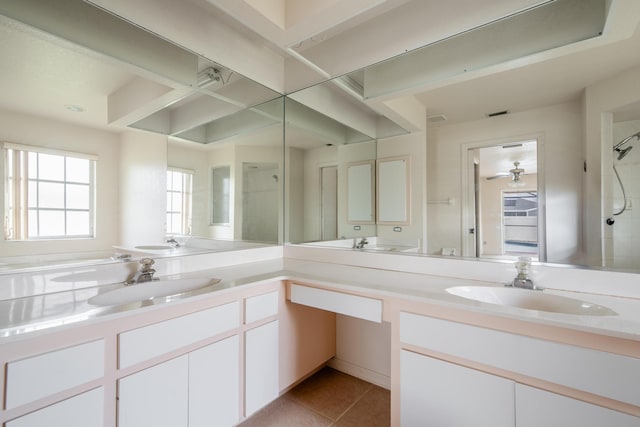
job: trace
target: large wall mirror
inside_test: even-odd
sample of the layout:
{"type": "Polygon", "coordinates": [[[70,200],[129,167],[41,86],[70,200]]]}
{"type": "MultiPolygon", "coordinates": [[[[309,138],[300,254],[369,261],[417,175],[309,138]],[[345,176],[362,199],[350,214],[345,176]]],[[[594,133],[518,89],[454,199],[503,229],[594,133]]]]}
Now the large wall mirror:
{"type": "MultiPolygon", "coordinates": [[[[635,237],[634,212],[638,165],[635,148],[640,142],[637,137],[640,99],[640,61],[636,51],[640,41],[637,16],[622,2],[564,0],[552,2],[335,79],[332,85],[404,126],[410,133],[400,138],[419,138],[426,148],[426,167],[412,160],[412,170],[419,169],[426,176],[411,180],[411,198],[426,209],[412,212],[411,225],[424,223],[425,237],[419,251],[426,255],[475,257],[487,260],[510,260],[522,254],[544,262],[640,272],[640,258],[635,237]],[[406,124],[420,108],[426,109],[426,134],[406,124]]],[[[385,139],[378,136],[376,158],[398,156],[399,152],[381,150],[385,139]]],[[[330,99],[308,90],[301,92],[312,99],[330,99]]],[[[362,235],[380,236],[381,223],[373,230],[366,230],[362,235]]],[[[318,233],[306,236],[306,240],[321,239],[318,233]]]]}
{"type": "Polygon", "coordinates": [[[175,45],[80,0],[47,1],[31,0],[23,2],[4,2],[0,8],[0,53],[4,64],[0,71],[0,140],[3,156],[0,173],[18,183],[24,176],[26,187],[3,185],[1,205],[5,236],[0,242],[0,270],[9,271],[15,266],[31,266],[34,259],[63,265],[67,258],[88,263],[108,262],[115,253],[162,256],[278,244],[282,242],[283,159],[282,132],[283,99],[277,93],[223,66],[175,45]],[[68,165],[77,158],[95,162],[83,177],[69,173],[60,177],[48,172],[47,165],[62,161],[68,165]],[[22,172],[5,159],[32,152],[35,160],[22,172]],[[215,173],[222,166],[229,172],[224,179],[215,173]],[[20,193],[29,202],[19,206],[20,193]]]}

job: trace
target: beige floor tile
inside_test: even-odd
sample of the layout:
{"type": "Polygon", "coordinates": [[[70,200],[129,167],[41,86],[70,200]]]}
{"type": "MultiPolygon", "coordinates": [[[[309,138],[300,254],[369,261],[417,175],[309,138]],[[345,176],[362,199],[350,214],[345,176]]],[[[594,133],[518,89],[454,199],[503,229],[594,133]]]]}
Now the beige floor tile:
{"type": "Polygon", "coordinates": [[[386,427],[390,426],[390,391],[377,386],[373,386],[348,412],[335,423],[335,427],[386,427]]]}
{"type": "Polygon", "coordinates": [[[284,396],[283,396],[265,407],[237,427],[327,427],[333,422],[327,418],[322,416],[284,396]]]}
{"type": "Polygon", "coordinates": [[[318,413],[335,421],[365,393],[373,386],[371,384],[359,379],[337,371],[330,368],[324,368],[316,374],[290,391],[287,396],[318,413]]]}

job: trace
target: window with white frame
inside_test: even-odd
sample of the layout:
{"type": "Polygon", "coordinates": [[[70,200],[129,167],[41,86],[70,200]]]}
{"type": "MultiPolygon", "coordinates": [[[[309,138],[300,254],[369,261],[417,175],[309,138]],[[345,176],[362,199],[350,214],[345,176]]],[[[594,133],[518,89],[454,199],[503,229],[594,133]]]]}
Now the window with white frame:
{"type": "Polygon", "coordinates": [[[190,235],[192,224],[192,184],[194,171],[172,167],[169,167],[167,173],[167,234],[175,234],[190,235]]]}
{"type": "Polygon", "coordinates": [[[50,239],[91,238],[95,237],[95,173],[97,157],[93,155],[4,142],[4,190],[5,194],[4,235],[6,240],[27,240],[50,239]]]}

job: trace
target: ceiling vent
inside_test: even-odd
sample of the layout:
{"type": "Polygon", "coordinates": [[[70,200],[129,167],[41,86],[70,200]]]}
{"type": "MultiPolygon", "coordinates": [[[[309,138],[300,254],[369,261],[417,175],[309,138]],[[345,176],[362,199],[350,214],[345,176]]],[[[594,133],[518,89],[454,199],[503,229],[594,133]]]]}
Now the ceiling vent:
{"type": "Polygon", "coordinates": [[[487,117],[494,117],[504,115],[510,114],[508,110],[504,110],[502,111],[501,111],[489,113],[486,114],[487,117]]]}
{"type": "Polygon", "coordinates": [[[430,123],[435,123],[442,122],[447,120],[447,117],[443,114],[436,114],[438,115],[433,115],[427,116],[427,121],[430,123]]]}

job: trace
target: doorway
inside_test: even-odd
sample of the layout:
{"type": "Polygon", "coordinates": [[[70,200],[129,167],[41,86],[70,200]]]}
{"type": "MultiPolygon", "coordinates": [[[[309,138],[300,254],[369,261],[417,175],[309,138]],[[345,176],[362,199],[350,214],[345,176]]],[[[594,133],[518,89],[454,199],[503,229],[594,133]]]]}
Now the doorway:
{"type": "Polygon", "coordinates": [[[538,139],[515,140],[511,140],[473,144],[463,151],[466,168],[463,175],[467,181],[463,210],[463,255],[481,258],[509,259],[524,255],[536,260],[543,260],[542,221],[539,197],[541,193],[538,182],[538,139]]]}
{"type": "Polygon", "coordinates": [[[321,167],[321,240],[336,240],[338,235],[337,206],[337,186],[338,182],[337,171],[337,166],[321,167]]]}
{"type": "Polygon", "coordinates": [[[251,163],[242,163],[243,172],[242,183],[242,240],[269,243],[278,243],[278,219],[279,209],[278,204],[279,172],[277,163],[251,163]]]}

